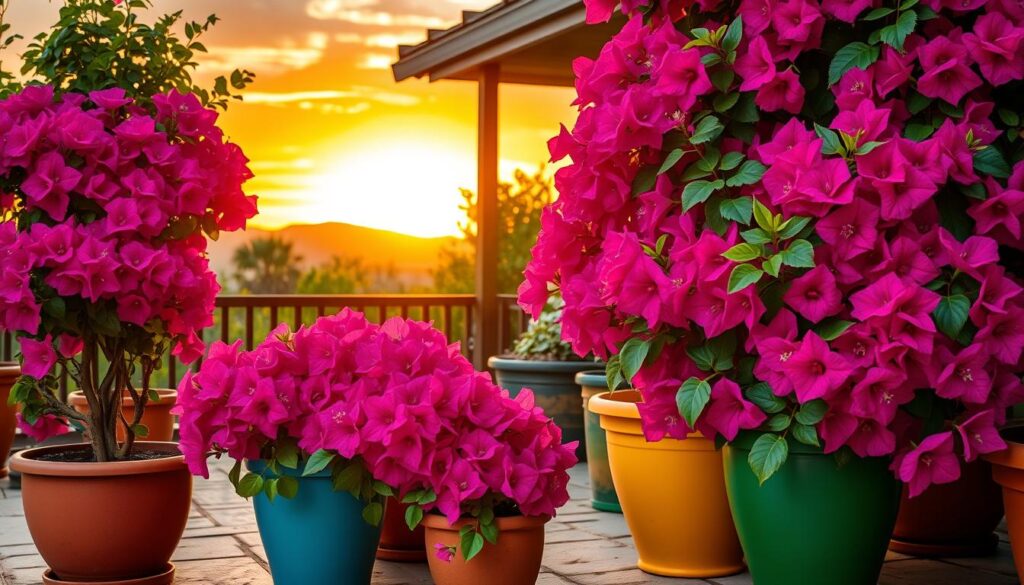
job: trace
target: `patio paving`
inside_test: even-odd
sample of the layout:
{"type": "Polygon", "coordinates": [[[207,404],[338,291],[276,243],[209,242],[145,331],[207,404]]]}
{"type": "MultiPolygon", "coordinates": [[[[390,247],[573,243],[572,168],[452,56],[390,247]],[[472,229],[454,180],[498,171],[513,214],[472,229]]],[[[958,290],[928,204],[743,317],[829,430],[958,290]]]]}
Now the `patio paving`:
{"type": "MultiPolygon", "coordinates": [[[[645,574],[635,568],[636,554],[622,515],[594,511],[589,505],[589,488],[585,465],[573,468],[570,489],[573,499],[549,525],[542,572],[537,585],[753,585],[749,574],[705,580],[669,579],[645,574]]],[[[177,584],[268,585],[272,583],[250,503],[234,495],[226,476],[228,467],[221,463],[214,466],[210,481],[196,480],[193,506],[186,532],[173,560],[177,567],[177,584]]],[[[1014,585],[1018,583],[1005,531],[1001,528],[999,548],[995,556],[969,559],[925,560],[890,553],[879,583],[883,585],[1014,585]]],[[[34,548],[24,520],[19,491],[10,488],[7,480],[0,480],[0,585],[25,585],[39,583],[44,564],[34,548]]],[[[424,564],[405,564],[377,561],[372,584],[377,585],[430,585],[432,581],[424,564]]]]}

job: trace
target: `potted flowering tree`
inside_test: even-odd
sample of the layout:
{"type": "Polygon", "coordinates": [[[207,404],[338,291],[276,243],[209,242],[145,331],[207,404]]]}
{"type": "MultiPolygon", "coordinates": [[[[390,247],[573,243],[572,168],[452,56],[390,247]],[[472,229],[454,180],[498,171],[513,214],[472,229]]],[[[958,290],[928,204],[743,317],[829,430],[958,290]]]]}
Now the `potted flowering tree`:
{"type": "MultiPolygon", "coordinates": [[[[224,105],[230,95],[223,80],[212,93],[194,88],[189,80],[195,52],[203,48],[196,38],[216,20],[186,24],[187,41],[180,41],[170,30],[179,16],[162,17],[154,26],[141,22],[138,12],[149,4],[136,0],[121,5],[95,0],[70,0],[61,8],[61,20],[49,34],[41,34],[25,53],[24,73],[35,78],[23,87],[7,84],[0,105],[0,191],[4,220],[0,225],[0,252],[5,266],[0,292],[0,324],[20,341],[22,374],[11,393],[24,429],[38,439],[65,430],[69,422],[89,436],[89,444],[37,448],[17,453],[10,465],[22,474],[24,511],[37,548],[50,568],[44,579],[66,582],[95,581],[169,582],[174,572],[168,561],[184,529],[190,505],[191,478],[175,443],[146,442],[147,428],[141,424],[147,402],[155,399],[149,380],[169,351],[187,364],[202,353],[201,329],[211,324],[214,299],[219,287],[205,255],[206,236],[241,228],[256,212],[255,198],[243,193],[242,184],[251,176],[240,148],[224,139],[211,105],[224,105]],[[83,413],[60,400],[57,381],[66,373],[89,401],[83,413]],[[76,521],[72,539],[63,510],[69,494],[75,495],[76,521]]],[[[251,77],[238,72],[235,87],[243,87],[251,77]]]]}
{"type": "Polygon", "coordinates": [[[217,343],[197,374],[188,373],[179,386],[182,449],[193,472],[208,477],[207,454],[225,454],[237,460],[229,476],[240,496],[253,497],[257,520],[275,583],[281,585],[335,582],[369,584],[386,498],[393,497],[407,505],[405,520],[410,530],[424,520],[432,573],[438,583],[481,583],[480,575],[487,574],[487,582],[519,584],[537,579],[544,540],[544,524],[568,498],[566,469],[575,463],[572,444],[562,446],[559,429],[534,406],[529,390],[512,399],[480,373],[429,324],[395,318],[382,325],[370,324],[363,315],[347,309],[293,333],[283,324],[251,353],[217,343]],[[473,563],[453,557],[458,549],[473,563]]]}
{"type": "MultiPolygon", "coordinates": [[[[648,440],[700,435],[726,442],[724,461],[730,506],[755,583],[770,585],[808,580],[855,584],[875,583],[897,512],[899,487],[887,470],[906,483],[909,497],[961,477],[961,463],[1005,447],[995,430],[1008,406],[1021,400],[1020,366],[1024,300],[1014,279],[1021,267],[1021,77],[1021,11],[1005,2],[836,2],[815,0],[691,2],[622,3],[629,21],[596,58],[576,61],[579,119],[550,143],[553,158],[573,158],[555,177],[561,197],[548,210],[519,301],[537,314],[553,284],[566,302],[563,330],[577,351],[607,357],[610,378],[630,378],[639,391],[636,415],[648,440]]],[[[594,0],[587,4],[591,20],[608,20],[617,2],[594,0]]],[[[616,485],[629,522],[625,488],[616,473],[616,485]]]]}
{"type": "Polygon", "coordinates": [[[550,300],[547,306],[518,338],[509,354],[500,356],[492,356],[488,361],[488,366],[493,370],[497,383],[515,396],[523,387],[532,389],[540,407],[561,427],[567,441],[578,441],[580,446],[576,455],[582,460],[586,460],[583,412],[579,399],[579,388],[574,379],[578,373],[595,367],[594,359],[581,358],[574,352],[570,344],[561,339],[562,302],[556,297],[550,300]]]}

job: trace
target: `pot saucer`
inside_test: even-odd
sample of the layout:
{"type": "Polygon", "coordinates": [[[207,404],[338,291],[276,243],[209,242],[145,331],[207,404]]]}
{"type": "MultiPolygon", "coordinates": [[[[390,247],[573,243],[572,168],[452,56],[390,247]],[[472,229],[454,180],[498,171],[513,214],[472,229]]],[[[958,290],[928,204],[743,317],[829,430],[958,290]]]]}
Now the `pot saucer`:
{"type": "Polygon", "coordinates": [[[987,538],[979,541],[962,543],[922,543],[899,540],[894,538],[890,541],[889,550],[898,553],[923,558],[954,558],[990,556],[995,553],[999,540],[997,534],[993,533],[987,538]]]}
{"type": "Polygon", "coordinates": [[[423,562],[427,561],[425,549],[393,549],[378,547],[376,554],[376,558],[382,560],[396,562],[404,562],[408,563],[423,562]]]}
{"type": "MultiPolygon", "coordinates": [[[[171,585],[174,581],[175,566],[171,563],[168,563],[165,570],[159,574],[151,576],[125,580],[107,581],[88,581],[89,585],[171,585]]],[[[47,569],[44,573],[42,578],[44,585],[80,585],[85,582],[75,581],[65,581],[54,577],[52,570],[47,569]]]]}

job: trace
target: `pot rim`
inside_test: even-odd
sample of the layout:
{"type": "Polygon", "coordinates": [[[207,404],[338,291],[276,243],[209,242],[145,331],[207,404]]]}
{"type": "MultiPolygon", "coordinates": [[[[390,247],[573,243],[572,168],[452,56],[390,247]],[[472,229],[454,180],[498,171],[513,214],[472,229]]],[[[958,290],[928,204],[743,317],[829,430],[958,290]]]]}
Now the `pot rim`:
{"type": "Polygon", "coordinates": [[[639,410],[636,403],[643,402],[639,391],[630,389],[602,392],[591,397],[589,403],[590,412],[604,416],[615,417],[636,420],[640,420],[639,410]]]}
{"type": "MultiPolygon", "coordinates": [[[[172,406],[177,397],[177,390],[164,388],[151,388],[150,390],[155,391],[159,394],[160,398],[159,402],[148,401],[146,406],[161,406],[166,404],[172,406]]],[[[68,394],[68,402],[74,406],[88,406],[88,401],[83,391],[74,391],[68,394]]],[[[132,398],[127,389],[122,392],[122,398],[132,398]]]]}
{"type": "Polygon", "coordinates": [[[0,378],[16,378],[21,376],[21,367],[19,363],[15,361],[0,361],[0,378]]]}
{"type": "Polygon", "coordinates": [[[1000,429],[1000,433],[1007,445],[1007,448],[1001,451],[985,454],[980,457],[994,465],[1017,469],[1024,469],[1024,442],[1019,442],[1007,439],[1004,435],[1004,431],[1017,430],[1024,430],[1024,421],[1018,420],[1005,425],[1000,429]]]}
{"type": "MultiPolygon", "coordinates": [[[[496,517],[495,522],[499,530],[499,540],[501,532],[523,530],[527,530],[542,527],[551,520],[551,516],[528,516],[519,515],[507,517],[496,517]]],[[[443,515],[429,513],[424,515],[422,525],[428,528],[446,531],[459,531],[464,525],[476,523],[477,519],[467,518],[460,519],[453,525],[448,522],[447,518],[443,515]]]]}
{"type": "Polygon", "coordinates": [[[574,373],[586,370],[591,370],[601,367],[603,363],[585,360],[575,361],[523,360],[506,355],[504,356],[493,356],[488,359],[488,367],[499,370],[522,372],[543,372],[574,373]]]}
{"type": "Polygon", "coordinates": [[[76,462],[42,461],[36,459],[39,455],[62,451],[92,449],[91,443],[84,443],[39,447],[17,452],[10,458],[10,468],[25,475],[86,478],[91,477],[109,477],[169,472],[187,469],[184,458],[180,452],[177,443],[170,442],[140,441],[135,443],[136,448],[146,448],[164,451],[174,454],[166,458],[132,461],[96,462],[76,462]]]}

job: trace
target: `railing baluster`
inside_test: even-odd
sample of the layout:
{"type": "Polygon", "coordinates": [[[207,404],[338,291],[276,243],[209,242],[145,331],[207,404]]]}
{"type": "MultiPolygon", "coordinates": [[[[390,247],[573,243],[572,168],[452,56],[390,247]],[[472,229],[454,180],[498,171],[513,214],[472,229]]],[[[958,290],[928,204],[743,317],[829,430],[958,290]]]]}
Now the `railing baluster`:
{"type": "Polygon", "coordinates": [[[248,350],[252,350],[254,347],[254,308],[251,306],[247,306],[245,312],[245,344],[248,350]]]}
{"type": "Polygon", "coordinates": [[[302,326],[302,308],[299,304],[294,306],[294,311],[293,330],[296,331],[302,326]]]}
{"type": "Polygon", "coordinates": [[[431,320],[430,311],[430,307],[425,304],[420,307],[421,315],[421,321],[426,322],[430,322],[431,320]]]}
{"type": "Polygon", "coordinates": [[[444,328],[443,330],[446,336],[450,339],[452,336],[453,331],[452,316],[452,305],[446,302],[443,306],[443,314],[444,328]]]}
{"type": "Polygon", "coordinates": [[[229,342],[230,335],[229,306],[221,306],[221,341],[227,343],[229,342]]]}
{"type": "Polygon", "coordinates": [[[173,356],[168,355],[168,386],[172,388],[176,386],[177,371],[176,370],[177,363],[177,359],[173,356]]]}
{"type": "Polygon", "coordinates": [[[270,306],[270,329],[273,330],[279,324],[278,311],[279,307],[275,304],[270,306]]]}

